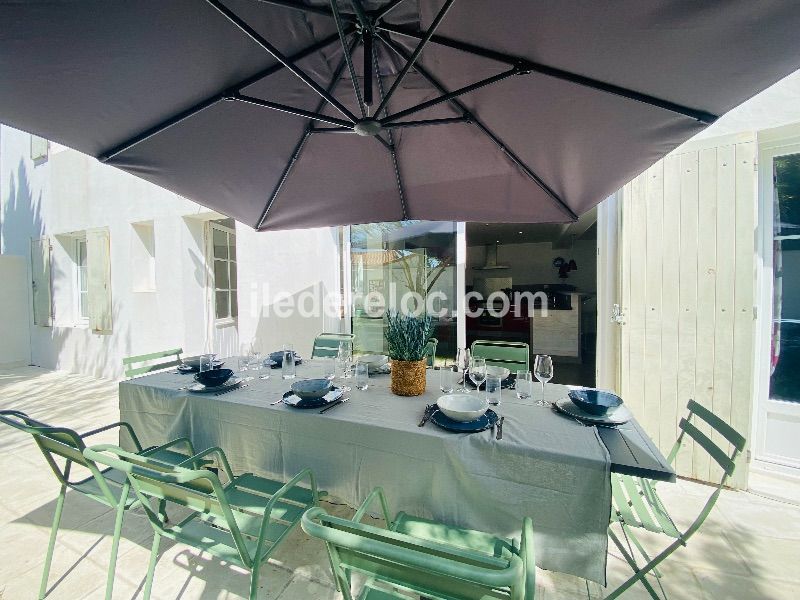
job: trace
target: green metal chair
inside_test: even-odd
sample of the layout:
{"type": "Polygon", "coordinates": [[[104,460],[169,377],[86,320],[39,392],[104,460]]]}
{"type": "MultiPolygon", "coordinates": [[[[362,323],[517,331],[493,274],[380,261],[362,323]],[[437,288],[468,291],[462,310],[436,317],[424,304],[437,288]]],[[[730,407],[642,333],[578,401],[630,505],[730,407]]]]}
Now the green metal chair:
{"type": "Polygon", "coordinates": [[[128,423],[118,422],[81,434],[67,428],[50,426],[34,419],[20,411],[4,410],[0,412],[0,422],[32,435],[61,486],[56,505],[38,597],[41,600],[46,596],[49,573],[67,490],[70,489],[116,510],[116,515],[107,583],[106,600],[111,599],[113,579],[124,512],[139,504],[136,500],[128,497],[128,484],[124,473],[108,469],[101,469],[91,460],[84,457],[85,439],[96,434],[115,428],[124,429],[130,437],[138,455],[158,458],[166,464],[177,464],[186,461],[195,452],[191,442],[184,437],[160,446],[143,448],[134,430],[128,423]],[[74,481],[69,478],[73,463],[89,469],[89,477],[74,481]],[[178,452],[174,448],[185,446],[186,453],[178,452]],[[62,468],[57,464],[62,458],[65,462],[62,468]]]}
{"type": "Polygon", "coordinates": [[[427,366],[434,366],[435,361],[437,352],[438,342],[437,338],[431,337],[425,347],[425,354],[427,357],[427,366]]]}
{"type": "Polygon", "coordinates": [[[178,366],[181,362],[180,354],[183,352],[181,347],[174,349],[123,358],[122,362],[124,369],[125,377],[129,378],[178,366]],[[159,359],[173,357],[174,355],[174,359],[136,367],[132,366],[141,363],[149,363],[159,359]]]}
{"type": "Polygon", "coordinates": [[[154,537],[144,590],[144,600],[150,599],[160,539],[164,537],[195,547],[250,571],[250,600],[256,600],[260,567],[298,523],[306,510],[318,504],[318,493],[312,472],[306,468],[285,484],[251,474],[234,475],[223,451],[218,448],[210,448],[185,461],[187,465],[213,454],[228,480],[224,487],[216,473],[207,469],[191,469],[125,451],[112,445],[101,445],[85,449],[84,454],[87,458],[125,473],[154,530],[154,537]],[[188,517],[173,526],[166,522],[164,510],[167,501],[193,510],[188,517]],[[158,511],[154,510],[149,503],[153,498],[159,501],[158,511]],[[297,485],[307,479],[310,489],[297,485]]]}
{"type": "Polygon", "coordinates": [[[477,340],[471,344],[471,356],[484,358],[487,365],[509,368],[512,372],[523,369],[529,370],[529,347],[528,343],[505,341],[477,340]]]}
{"type": "Polygon", "coordinates": [[[334,333],[321,333],[315,338],[311,358],[326,357],[336,357],[338,352],[340,341],[346,341],[354,342],[354,334],[334,333]]]}
{"type": "Polygon", "coordinates": [[[345,600],[354,600],[351,578],[354,572],[369,577],[357,600],[409,600],[399,591],[412,592],[426,598],[444,600],[487,600],[492,599],[533,600],[535,592],[535,569],[532,520],[524,518],[521,541],[501,539],[486,533],[458,528],[400,513],[392,520],[389,516],[388,504],[381,488],[375,488],[350,520],[329,515],[322,508],[314,508],[303,514],[302,527],[310,535],[326,542],[335,581],[345,600]],[[361,523],[370,505],[378,499],[387,529],[361,523]]]}
{"type": "Polygon", "coordinates": [[[692,524],[683,533],[678,529],[656,492],[656,484],[650,480],[612,473],[612,490],[613,506],[611,521],[618,524],[627,543],[627,548],[609,526],[609,535],[634,571],[633,576],[604,598],[615,599],[639,580],[655,600],[661,599],[646,577],[649,572],[653,572],[663,597],[667,597],[660,582],[662,576],[656,567],[681,546],[686,546],[688,540],[701,526],[712,510],[724,486],[735,470],[737,456],[744,450],[746,439],[711,411],[691,399],[687,405],[688,415],[679,422],[680,434],[668,457],[670,464],[674,461],[687,436],[707,452],[721,468],[723,473],[721,480],[692,524]],[[633,532],[633,528],[640,528],[672,538],[673,542],[657,556],[651,558],[633,532]],[[714,442],[693,423],[698,418],[725,440],[732,449],[729,453],[714,442]],[[647,563],[639,567],[635,558],[631,541],[647,563]]]}

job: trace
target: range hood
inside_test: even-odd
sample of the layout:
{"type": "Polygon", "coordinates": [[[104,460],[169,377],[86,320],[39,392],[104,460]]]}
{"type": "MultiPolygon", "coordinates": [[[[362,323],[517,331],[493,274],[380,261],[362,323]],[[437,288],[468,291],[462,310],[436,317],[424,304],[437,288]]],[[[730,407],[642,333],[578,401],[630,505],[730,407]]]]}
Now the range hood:
{"type": "Polygon", "coordinates": [[[474,270],[502,270],[510,268],[505,265],[501,265],[497,264],[498,244],[493,245],[489,244],[485,246],[485,264],[481,267],[473,267],[474,270]]]}

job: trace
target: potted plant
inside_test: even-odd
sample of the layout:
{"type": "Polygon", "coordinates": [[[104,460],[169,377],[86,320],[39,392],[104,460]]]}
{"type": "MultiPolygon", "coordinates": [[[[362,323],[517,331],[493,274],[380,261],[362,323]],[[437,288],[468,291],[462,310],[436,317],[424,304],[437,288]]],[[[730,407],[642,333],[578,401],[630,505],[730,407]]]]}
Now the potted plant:
{"type": "Polygon", "coordinates": [[[385,334],[387,340],[389,356],[392,362],[391,369],[391,391],[395,394],[403,396],[416,396],[424,393],[426,381],[426,347],[433,333],[433,321],[428,315],[418,316],[402,314],[398,312],[389,312],[387,316],[387,323],[385,334]]]}

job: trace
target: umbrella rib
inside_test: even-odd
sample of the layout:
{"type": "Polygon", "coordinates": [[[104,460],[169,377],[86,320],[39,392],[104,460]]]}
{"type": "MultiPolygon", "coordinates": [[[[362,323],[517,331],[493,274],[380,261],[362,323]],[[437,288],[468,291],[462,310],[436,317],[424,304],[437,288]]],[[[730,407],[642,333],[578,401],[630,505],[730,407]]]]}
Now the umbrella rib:
{"type": "Polygon", "coordinates": [[[366,112],[364,104],[350,53],[347,49],[343,25],[336,0],[330,0],[332,12],[340,38],[345,60],[351,77],[351,80],[355,95],[362,117],[366,119],[366,112]]]}
{"type": "MultiPolygon", "coordinates": [[[[296,145],[289,162],[288,162],[261,215],[257,224],[256,229],[260,229],[263,225],[273,204],[284,184],[288,178],[304,147],[308,139],[314,131],[312,120],[307,126],[302,136],[296,145]]],[[[332,92],[341,77],[346,63],[343,57],[333,74],[327,89],[332,92]]],[[[324,108],[326,102],[321,99],[317,105],[317,113],[324,108]]],[[[354,39],[349,50],[351,52],[355,49],[358,39],[354,39]]],[[[346,55],[348,50],[343,48],[346,55]]]]}
{"type": "Polygon", "coordinates": [[[343,127],[352,126],[349,121],[328,116],[318,112],[309,111],[299,108],[236,93],[233,97],[233,100],[282,112],[310,119],[313,121],[319,121],[343,127]]]}
{"type": "Polygon", "coordinates": [[[388,101],[401,84],[403,80],[414,64],[426,45],[432,38],[448,11],[456,0],[447,0],[439,11],[428,29],[420,39],[416,47],[395,79],[392,85],[383,98],[376,111],[376,115],[385,107],[388,101]]]}
{"type": "Polygon", "coordinates": [[[382,19],[390,12],[405,0],[394,0],[383,7],[377,10],[374,18],[376,22],[381,19],[382,19]]]}
{"type": "MultiPolygon", "coordinates": [[[[392,131],[387,128],[387,133],[390,145],[389,149],[395,175],[395,179],[401,204],[402,220],[408,220],[408,214],[404,189],[400,172],[399,163],[397,157],[397,149],[393,137],[392,131]]],[[[373,56],[373,63],[377,79],[379,94],[383,100],[384,94],[384,89],[378,61],[377,50],[374,44],[372,48],[373,56]]],[[[377,110],[374,116],[379,117],[377,110]]],[[[387,113],[384,107],[384,115],[387,113]]]]}
{"type": "MultiPolygon", "coordinates": [[[[696,109],[636,91],[557,68],[533,62],[529,60],[438,35],[430,36],[430,42],[507,64],[517,66],[522,73],[534,72],[570,82],[582,86],[650,105],[692,118],[707,125],[715,122],[719,117],[709,112],[696,109]]],[[[420,40],[426,36],[427,32],[416,31],[405,26],[382,23],[375,26],[381,31],[420,40]]]]}
{"type": "MultiPolygon", "coordinates": [[[[515,153],[489,128],[475,115],[471,113],[467,107],[456,98],[451,98],[449,101],[475,124],[481,132],[485,134],[508,158],[542,189],[553,202],[567,215],[574,221],[578,218],[574,211],[515,153]]],[[[422,66],[418,66],[417,70],[432,85],[441,93],[446,95],[448,91],[444,85],[422,66]]],[[[406,54],[404,50],[378,34],[378,39],[401,56],[406,54]]]]}
{"type": "Polygon", "coordinates": [[[467,123],[471,121],[470,117],[466,115],[463,116],[448,118],[431,119],[414,121],[403,121],[386,123],[383,127],[387,129],[398,128],[407,128],[434,125],[440,125],[456,123],[467,123]]]}
{"type": "Polygon", "coordinates": [[[357,118],[351,112],[304,71],[297,66],[293,60],[282,53],[236,14],[225,6],[218,0],[207,0],[205,1],[218,10],[222,15],[281,63],[289,70],[322,98],[330,104],[352,122],[356,122],[357,118]]]}
{"type": "Polygon", "coordinates": [[[367,15],[360,0],[351,0],[351,3],[354,9],[357,18],[363,29],[372,31],[373,27],[373,23],[367,15]]]}
{"type": "MultiPolygon", "coordinates": [[[[145,141],[223,100],[231,99],[235,91],[239,91],[286,68],[281,62],[260,71],[230,87],[226,88],[183,111],[174,115],[154,126],[126,140],[114,147],[95,157],[102,162],[107,162],[116,156],[145,141]]],[[[300,51],[292,56],[292,60],[299,60],[326,47],[338,39],[338,32],[300,51]]],[[[348,33],[352,33],[352,27],[350,27],[348,33]]]]}
{"type": "Polygon", "coordinates": [[[473,91],[508,78],[519,73],[518,68],[514,67],[511,69],[442,95],[438,97],[420,104],[390,115],[381,121],[382,125],[387,126],[394,121],[444,102],[473,91]]]}

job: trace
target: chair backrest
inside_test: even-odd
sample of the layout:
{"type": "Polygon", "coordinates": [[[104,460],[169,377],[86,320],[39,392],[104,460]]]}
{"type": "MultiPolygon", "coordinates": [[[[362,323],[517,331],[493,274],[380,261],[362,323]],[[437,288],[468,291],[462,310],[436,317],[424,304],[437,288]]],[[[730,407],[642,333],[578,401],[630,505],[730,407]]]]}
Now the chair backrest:
{"type": "Polygon", "coordinates": [[[425,350],[425,354],[427,358],[427,366],[434,366],[435,362],[438,344],[438,338],[431,337],[426,345],[425,350]]]}
{"type": "Polygon", "coordinates": [[[674,460],[687,437],[703,448],[722,470],[723,474],[716,490],[709,498],[698,516],[682,536],[685,540],[698,530],[714,506],[728,478],[732,476],[735,470],[737,457],[744,449],[746,445],[746,438],[739,433],[721,418],[711,411],[693,400],[687,403],[688,415],[680,420],[679,425],[681,432],[668,457],[670,463],[674,460]],[[716,443],[696,425],[698,419],[702,421],[725,440],[731,449],[725,450],[716,443]]]}
{"type": "Polygon", "coordinates": [[[311,358],[322,357],[333,357],[337,356],[340,342],[345,341],[353,342],[354,338],[354,334],[336,333],[321,333],[315,338],[311,358]]]}
{"type": "Polygon", "coordinates": [[[252,565],[254,558],[250,554],[242,534],[235,519],[223,487],[216,473],[206,469],[191,469],[178,466],[152,458],[127,452],[116,446],[107,444],[84,448],[84,455],[89,459],[126,473],[131,486],[142,505],[153,527],[162,532],[169,533],[172,527],[163,520],[159,514],[152,509],[150,500],[154,498],[178,504],[194,511],[215,517],[214,528],[229,530],[243,563],[248,566],[252,565]]]}
{"type": "Polygon", "coordinates": [[[85,445],[79,434],[72,429],[60,427],[53,427],[32,418],[20,411],[4,410],[0,412],[0,422],[6,424],[31,435],[57,478],[62,485],[72,485],[70,474],[72,463],[76,463],[88,469],[97,482],[107,502],[113,507],[116,503],[116,499],[108,486],[107,482],[94,462],[86,459],[83,453],[85,445]],[[57,459],[65,459],[63,468],[59,466],[57,459]]]}
{"type": "Polygon", "coordinates": [[[174,349],[123,358],[122,362],[125,370],[125,376],[129,378],[135,376],[176,367],[181,364],[180,356],[182,352],[182,348],[176,348],[174,349]],[[135,365],[141,363],[151,363],[146,365],[135,367],[135,365]],[[174,357],[173,359],[156,362],[151,362],[161,359],[168,359],[174,357]]]}
{"type": "Polygon", "coordinates": [[[471,354],[476,357],[485,358],[487,365],[509,368],[512,372],[522,369],[529,370],[529,344],[521,342],[482,340],[475,340],[471,346],[471,354]]]}
{"type": "Polygon", "coordinates": [[[310,536],[326,541],[335,576],[342,587],[349,589],[349,573],[356,572],[369,575],[372,580],[401,587],[426,597],[439,598],[509,598],[513,600],[525,600],[523,561],[514,548],[498,548],[495,556],[435,542],[329,515],[321,508],[311,508],[302,517],[302,527],[310,536]]]}

